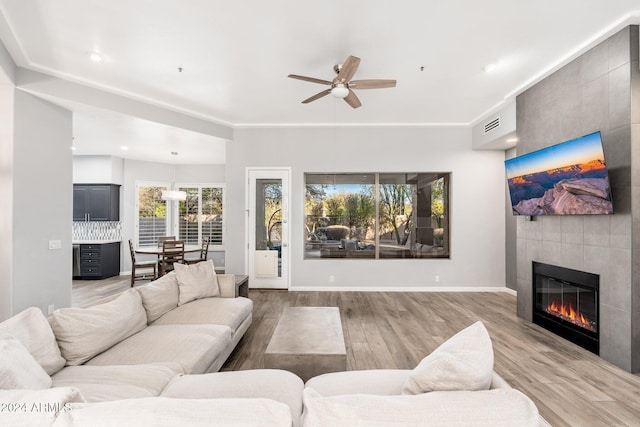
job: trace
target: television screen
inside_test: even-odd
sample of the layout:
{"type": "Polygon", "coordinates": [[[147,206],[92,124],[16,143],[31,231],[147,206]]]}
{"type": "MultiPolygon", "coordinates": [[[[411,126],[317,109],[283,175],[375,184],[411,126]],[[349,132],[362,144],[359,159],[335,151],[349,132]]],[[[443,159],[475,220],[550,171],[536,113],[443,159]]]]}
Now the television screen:
{"type": "Polygon", "coordinates": [[[611,194],[600,132],[596,132],[585,136],[507,160],[505,164],[509,190],[514,215],[592,215],[613,213],[611,194]]]}

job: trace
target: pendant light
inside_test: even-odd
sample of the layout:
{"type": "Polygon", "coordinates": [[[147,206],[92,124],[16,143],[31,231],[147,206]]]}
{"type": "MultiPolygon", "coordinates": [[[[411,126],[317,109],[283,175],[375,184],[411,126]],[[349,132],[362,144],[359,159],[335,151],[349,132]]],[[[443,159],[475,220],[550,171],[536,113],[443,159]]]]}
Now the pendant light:
{"type": "MultiPolygon", "coordinates": [[[[161,199],[169,201],[172,200],[178,201],[182,201],[186,200],[186,192],[184,191],[173,189],[175,190],[163,190],[161,194],[161,199]]],[[[176,169],[176,165],[174,160],[173,168],[174,178],[172,186],[175,186],[176,169]]],[[[173,156],[177,156],[179,152],[172,151],[171,154],[173,156]]]]}

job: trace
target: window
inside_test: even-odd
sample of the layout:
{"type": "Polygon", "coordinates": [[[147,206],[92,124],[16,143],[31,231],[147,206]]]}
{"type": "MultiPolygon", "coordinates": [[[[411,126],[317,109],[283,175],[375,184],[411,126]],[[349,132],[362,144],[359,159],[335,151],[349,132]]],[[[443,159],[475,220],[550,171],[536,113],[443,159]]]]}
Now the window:
{"type": "Polygon", "coordinates": [[[146,183],[136,183],[136,222],[137,246],[156,246],[158,237],[167,235],[168,226],[167,207],[166,201],[161,199],[161,192],[169,188],[168,184],[146,183]]]}
{"type": "Polygon", "coordinates": [[[354,258],[379,259],[448,258],[450,253],[449,240],[449,173],[373,173],[369,174],[305,174],[305,207],[306,221],[305,258],[354,258]]]}
{"type": "Polygon", "coordinates": [[[186,192],[187,196],[186,200],[177,203],[176,222],[175,227],[179,240],[184,240],[186,245],[199,245],[203,238],[209,237],[211,246],[222,248],[223,242],[223,206],[224,186],[219,184],[178,184],[177,188],[186,192]]]}

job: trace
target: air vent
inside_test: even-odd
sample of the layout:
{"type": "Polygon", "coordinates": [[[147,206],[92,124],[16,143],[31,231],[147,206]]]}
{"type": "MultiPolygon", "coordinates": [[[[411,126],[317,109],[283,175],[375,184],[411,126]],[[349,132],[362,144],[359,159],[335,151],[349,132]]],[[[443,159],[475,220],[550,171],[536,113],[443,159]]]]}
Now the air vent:
{"type": "Polygon", "coordinates": [[[484,134],[486,134],[499,127],[500,127],[500,116],[499,116],[494,119],[484,124],[484,134]]]}

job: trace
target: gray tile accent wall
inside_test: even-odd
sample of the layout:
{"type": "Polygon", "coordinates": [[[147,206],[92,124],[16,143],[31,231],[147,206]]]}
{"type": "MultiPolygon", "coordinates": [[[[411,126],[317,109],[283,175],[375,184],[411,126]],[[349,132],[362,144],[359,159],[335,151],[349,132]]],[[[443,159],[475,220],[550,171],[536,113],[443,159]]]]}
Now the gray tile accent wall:
{"type": "Polygon", "coordinates": [[[640,70],[638,62],[638,26],[631,26],[622,30],[520,95],[516,99],[517,112],[518,156],[596,131],[601,131],[610,180],[614,205],[614,216],[539,216],[530,221],[523,217],[517,217],[516,266],[519,316],[532,321],[532,260],[600,274],[600,356],[628,371],[638,372],[640,365],[640,261],[636,259],[640,253],[640,170],[631,166],[640,163],[640,70]]]}
{"type": "MultiPolygon", "coordinates": [[[[636,26],[630,29],[630,45],[631,58],[630,65],[631,83],[630,94],[631,98],[630,107],[631,124],[630,131],[631,146],[630,150],[631,174],[631,186],[629,198],[632,215],[631,222],[627,229],[631,229],[631,233],[627,233],[625,241],[632,249],[632,268],[631,278],[632,282],[630,303],[632,312],[631,327],[631,372],[640,372],[640,166],[640,119],[640,28],[636,26]]],[[[616,230],[619,235],[622,231],[616,230]]]]}

